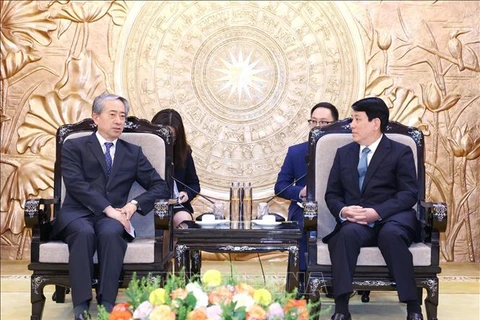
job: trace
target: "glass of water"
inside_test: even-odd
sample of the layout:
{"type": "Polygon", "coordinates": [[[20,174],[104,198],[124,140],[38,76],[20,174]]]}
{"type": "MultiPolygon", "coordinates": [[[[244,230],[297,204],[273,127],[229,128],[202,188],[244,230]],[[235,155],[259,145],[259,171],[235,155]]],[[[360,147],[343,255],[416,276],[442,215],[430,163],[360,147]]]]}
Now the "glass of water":
{"type": "Polygon", "coordinates": [[[223,202],[216,202],[215,204],[214,202],[213,213],[215,217],[215,220],[223,220],[225,215],[225,206],[223,202]]]}
{"type": "Polygon", "coordinates": [[[267,202],[259,202],[257,206],[257,219],[260,220],[264,217],[262,216],[268,215],[269,213],[269,206],[267,202]]]}

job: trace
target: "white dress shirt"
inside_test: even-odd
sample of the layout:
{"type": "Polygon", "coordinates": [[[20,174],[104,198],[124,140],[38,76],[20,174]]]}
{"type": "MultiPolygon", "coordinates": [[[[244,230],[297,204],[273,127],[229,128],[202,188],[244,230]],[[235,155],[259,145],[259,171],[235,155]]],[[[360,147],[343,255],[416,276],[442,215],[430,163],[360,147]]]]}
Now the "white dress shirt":
{"type": "MultiPolygon", "coordinates": [[[[113,144],[113,146],[109,149],[112,161],[112,167],[113,165],[115,154],[116,148],[116,144],[118,140],[119,139],[116,139],[112,141],[108,141],[101,136],[97,130],[96,135],[96,136],[102,148],[103,153],[105,154],[106,150],[105,142],[112,142],[113,144]]],[[[130,231],[124,230],[132,236],[132,238],[135,238],[135,230],[133,226],[129,220],[130,226],[130,231]]]]}
{"type": "MultiPolygon", "coordinates": [[[[360,145],[359,156],[359,160],[361,157],[363,149],[365,149],[367,146],[370,150],[370,151],[367,155],[367,165],[369,165],[372,158],[383,136],[383,133],[378,139],[368,146],[364,145],[360,145]]],[[[340,212],[339,215],[340,220],[343,222],[347,220],[347,219],[342,216],[342,211],[343,211],[345,207],[343,207],[340,212]]],[[[372,227],[374,224],[373,222],[368,225],[372,227]]]]}

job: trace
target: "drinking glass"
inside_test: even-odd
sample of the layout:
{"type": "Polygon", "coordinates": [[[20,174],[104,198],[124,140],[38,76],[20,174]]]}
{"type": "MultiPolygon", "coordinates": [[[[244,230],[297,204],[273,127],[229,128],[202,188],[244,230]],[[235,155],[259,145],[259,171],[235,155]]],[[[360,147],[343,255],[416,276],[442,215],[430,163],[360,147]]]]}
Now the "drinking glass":
{"type": "Polygon", "coordinates": [[[257,206],[257,219],[260,220],[262,219],[264,215],[268,215],[269,213],[269,206],[267,202],[259,202],[257,206]]]}
{"type": "Polygon", "coordinates": [[[224,218],[225,213],[224,204],[223,202],[215,202],[214,205],[213,209],[213,213],[215,217],[216,220],[223,220],[224,218]]]}

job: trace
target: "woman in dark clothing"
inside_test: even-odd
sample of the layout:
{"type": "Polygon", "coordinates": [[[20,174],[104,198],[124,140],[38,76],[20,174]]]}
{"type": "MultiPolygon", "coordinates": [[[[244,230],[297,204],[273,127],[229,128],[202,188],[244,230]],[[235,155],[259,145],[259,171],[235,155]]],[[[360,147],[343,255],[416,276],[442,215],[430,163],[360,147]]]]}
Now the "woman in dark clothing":
{"type": "Polygon", "coordinates": [[[184,221],[193,219],[193,209],[190,202],[200,191],[200,183],[196,171],[191,148],[187,142],[183,122],[179,113],[172,109],[165,109],[158,112],[152,119],[152,123],[164,125],[168,126],[172,132],[174,144],[174,194],[179,200],[179,204],[174,207],[174,226],[177,227],[184,221]],[[179,181],[178,184],[175,179],[179,181]],[[186,184],[189,188],[185,187],[186,184]]]}

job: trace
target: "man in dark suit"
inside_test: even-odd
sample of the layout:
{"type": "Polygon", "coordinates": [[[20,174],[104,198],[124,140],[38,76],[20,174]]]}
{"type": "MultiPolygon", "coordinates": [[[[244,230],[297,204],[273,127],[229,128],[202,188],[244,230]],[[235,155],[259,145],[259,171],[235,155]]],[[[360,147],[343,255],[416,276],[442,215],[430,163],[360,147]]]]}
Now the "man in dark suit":
{"type": "Polygon", "coordinates": [[[118,285],[128,241],[132,241],[135,235],[130,219],[136,211],[150,212],[156,199],[169,198],[170,193],[166,184],[146,158],[140,147],[119,139],[122,132],[129,109],[128,101],[120,96],[109,94],[102,94],[93,101],[92,116],[98,130],[90,136],[67,140],[62,147],[61,170],[66,190],[65,198],[54,226],[55,235],[66,242],[69,248],[69,270],[75,319],[83,319],[88,310],[92,295],[93,255],[97,252],[100,270],[97,294],[97,301],[110,312],[115,302],[118,290],[118,285]],[[129,190],[136,180],[146,191],[131,201],[127,202],[129,190]]]}
{"type": "Polygon", "coordinates": [[[413,154],[410,147],[388,139],[384,134],[389,118],[389,110],[381,98],[366,98],[353,103],[351,130],[354,142],[338,149],[329,177],[325,198],[328,208],[337,221],[337,228],[323,240],[328,244],[332,264],[333,286],[335,302],[335,312],[331,319],[338,320],[351,319],[348,307],[349,297],[353,291],[352,282],[357,260],[361,247],[378,246],[397,285],[399,300],[407,304],[407,320],[418,320],[423,318],[418,300],[413,267],[412,255],[408,249],[419,231],[419,227],[413,207],[418,200],[418,188],[413,154]]]}
{"type": "MultiPolygon", "coordinates": [[[[284,162],[278,175],[274,190],[275,194],[291,202],[288,209],[288,220],[297,222],[300,228],[303,229],[303,208],[300,204],[305,200],[306,194],[306,180],[308,149],[308,143],[304,142],[299,144],[289,147],[284,162]]],[[[327,102],[321,102],[312,107],[310,114],[310,118],[308,122],[311,129],[317,126],[324,126],[332,123],[338,121],[338,111],[335,106],[327,102]]],[[[300,265],[299,288],[299,293],[303,294],[304,277],[304,273],[306,269],[306,261],[305,256],[307,244],[307,236],[304,232],[300,246],[300,256],[299,261],[300,265]]]]}

